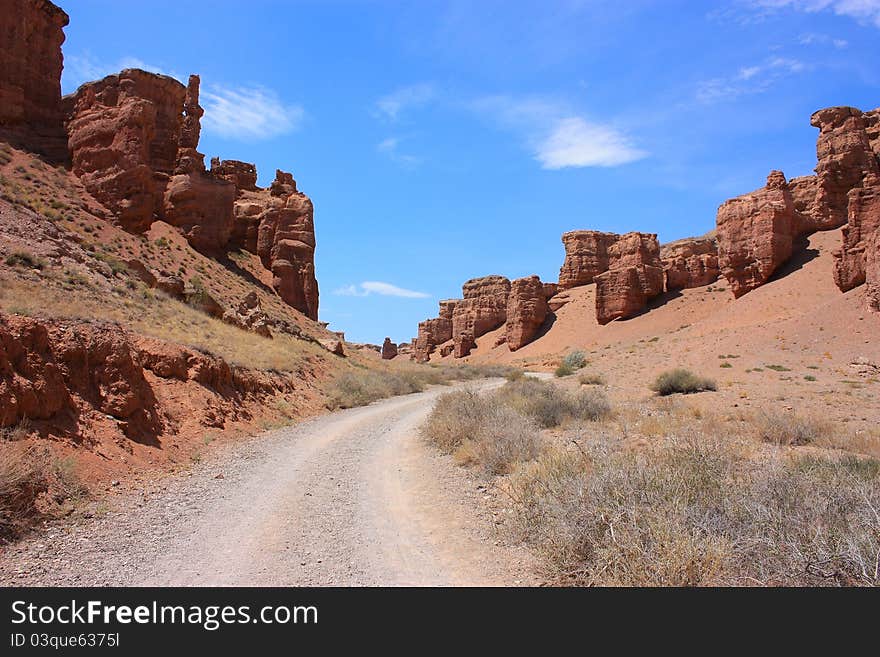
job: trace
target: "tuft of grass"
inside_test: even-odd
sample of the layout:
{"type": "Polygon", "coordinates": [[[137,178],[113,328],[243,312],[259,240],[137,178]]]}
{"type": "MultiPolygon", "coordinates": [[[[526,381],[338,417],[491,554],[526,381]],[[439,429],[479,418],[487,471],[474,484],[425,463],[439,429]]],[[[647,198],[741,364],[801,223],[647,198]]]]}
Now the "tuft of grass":
{"type": "Polygon", "coordinates": [[[578,376],[578,382],[582,385],[604,385],[605,381],[604,377],[600,374],[596,373],[584,373],[578,376]]]}
{"type": "Polygon", "coordinates": [[[814,382],[818,379],[815,376],[811,375],[806,375],[803,377],[805,381],[814,382]]]}
{"type": "Polygon", "coordinates": [[[688,370],[681,368],[662,372],[655,380],[651,386],[652,390],[663,396],[677,393],[686,394],[708,391],[715,391],[717,388],[716,383],[710,379],[696,375],[688,370]]]}
{"type": "Polygon", "coordinates": [[[33,269],[42,270],[46,265],[45,261],[37,257],[30,253],[22,251],[18,251],[8,255],[5,259],[5,265],[13,267],[20,266],[33,269]]]}
{"type": "Polygon", "coordinates": [[[33,450],[9,447],[0,451],[0,538],[9,539],[18,535],[40,514],[36,504],[39,497],[48,490],[51,469],[46,456],[33,450]]]}
{"type": "Polygon", "coordinates": [[[571,367],[566,365],[563,363],[558,366],[554,372],[554,375],[558,378],[569,376],[573,374],[575,370],[571,367]]]}
{"type": "Polygon", "coordinates": [[[771,364],[769,365],[765,365],[766,369],[773,370],[779,372],[787,372],[791,371],[791,369],[779,364],[771,364]]]}
{"type": "Polygon", "coordinates": [[[718,366],[721,368],[732,368],[732,364],[726,361],[724,362],[723,362],[718,366]]]}

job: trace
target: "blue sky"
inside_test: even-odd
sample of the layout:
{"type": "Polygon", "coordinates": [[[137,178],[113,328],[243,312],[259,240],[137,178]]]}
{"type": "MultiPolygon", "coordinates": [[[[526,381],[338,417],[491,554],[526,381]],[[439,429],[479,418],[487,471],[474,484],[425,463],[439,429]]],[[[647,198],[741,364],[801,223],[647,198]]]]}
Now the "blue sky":
{"type": "Polygon", "coordinates": [[[279,167],[291,172],[315,204],[321,318],[356,341],[409,340],[422,319],[436,315],[438,299],[458,296],[466,278],[498,273],[512,278],[532,274],[556,281],[563,256],[560,233],[574,229],[657,232],[664,242],[712,230],[718,204],[762,185],[769,169],[780,168],[790,177],[810,173],[815,163],[815,129],[808,124],[811,112],[829,105],[851,105],[870,110],[880,103],[880,0],[739,0],[728,2],[571,1],[515,2],[373,2],[250,0],[120,2],[116,0],[58,1],[71,16],[65,47],[64,91],[130,65],[185,78],[190,73],[201,74],[205,110],[201,147],[204,154],[255,162],[264,185],[279,167]]]}

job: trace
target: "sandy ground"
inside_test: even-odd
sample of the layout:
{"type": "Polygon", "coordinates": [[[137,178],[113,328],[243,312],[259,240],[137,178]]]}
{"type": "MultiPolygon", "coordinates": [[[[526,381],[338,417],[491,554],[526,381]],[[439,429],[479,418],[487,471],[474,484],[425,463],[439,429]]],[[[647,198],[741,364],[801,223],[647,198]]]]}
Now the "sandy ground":
{"type": "MultiPolygon", "coordinates": [[[[452,585],[536,585],[534,561],[523,548],[506,545],[495,529],[497,524],[483,483],[419,440],[418,429],[438,396],[450,388],[439,388],[321,417],[291,428],[275,431],[244,444],[232,445],[209,461],[148,491],[119,497],[113,509],[87,521],[59,524],[3,550],[0,560],[0,583],[7,585],[452,585]]],[[[484,389],[501,384],[496,381],[471,384],[484,389]]]]}

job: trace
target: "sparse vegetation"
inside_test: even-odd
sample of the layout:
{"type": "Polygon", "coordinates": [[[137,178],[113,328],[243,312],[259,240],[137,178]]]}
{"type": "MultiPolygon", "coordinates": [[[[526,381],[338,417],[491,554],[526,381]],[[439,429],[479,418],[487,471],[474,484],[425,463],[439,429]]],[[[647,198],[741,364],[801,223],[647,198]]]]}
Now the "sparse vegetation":
{"type": "Polygon", "coordinates": [[[662,396],[678,393],[687,394],[708,391],[715,391],[717,388],[716,383],[712,380],[695,374],[686,369],[680,368],[663,372],[659,375],[650,388],[662,396]]]}
{"type": "Polygon", "coordinates": [[[596,373],[581,373],[578,378],[578,382],[582,385],[604,385],[605,381],[604,377],[600,374],[596,373]]]}
{"type": "Polygon", "coordinates": [[[560,364],[553,373],[558,378],[569,376],[573,374],[575,370],[569,366],[564,364],[560,364]]]}
{"type": "Polygon", "coordinates": [[[531,378],[526,378],[507,384],[491,396],[496,404],[513,408],[522,414],[533,419],[543,428],[555,427],[567,422],[581,420],[594,421],[607,416],[610,412],[610,405],[602,390],[580,390],[570,391],[555,384],[531,378]]]}
{"type": "Polygon", "coordinates": [[[46,265],[45,261],[29,253],[21,251],[18,251],[9,255],[5,259],[5,265],[13,267],[19,266],[33,269],[42,270],[46,265]]]}
{"type": "Polygon", "coordinates": [[[816,443],[826,438],[833,431],[828,423],[812,417],[799,415],[794,413],[782,413],[770,411],[764,411],[757,416],[756,424],[759,437],[764,441],[779,445],[798,446],[816,443]]]}
{"type": "Polygon", "coordinates": [[[516,471],[510,485],[518,534],[543,554],[560,583],[579,585],[679,586],[720,585],[880,585],[875,559],[880,550],[880,461],[849,456],[841,458],[751,459],[739,444],[703,435],[669,439],[646,450],[627,450],[616,439],[599,436],[571,448],[555,447],[516,471]]]}
{"type": "Polygon", "coordinates": [[[572,371],[582,369],[588,362],[587,357],[585,352],[578,350],[569,353],[563,358],[562,365],[571,369],[572,371]]]}
{"type": "Polygon", "coordinates": [[[773,370],[779,372],[788,372],[792,370],[782,365],[776,364],[771,364],[764,366],[768,369],[773,370]]]}
{"type": "Polygon", "coordinates": [[[37,500],[48,488],[50,467],[45,456],[29,449],[11,447],[0,450],[0,539],[8,539],[14,537],[38,515],[37,500]]]}
{"type": "Polygon", "coordinates": [[[718,366],[721,368],[731,368],[733,367],[732,364],[726,361],[724,362],[723,362],[718,366]]]}

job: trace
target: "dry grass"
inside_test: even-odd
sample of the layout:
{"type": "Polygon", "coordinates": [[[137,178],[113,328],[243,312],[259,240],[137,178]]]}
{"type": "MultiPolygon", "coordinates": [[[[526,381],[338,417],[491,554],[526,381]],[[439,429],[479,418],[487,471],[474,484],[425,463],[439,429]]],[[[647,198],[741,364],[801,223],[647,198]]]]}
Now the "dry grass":
{"type": "Polygon", "coordinates": [[[680,368],[663,372],[659,375],[650,388],[662,396],[678,393],[687,394],[706,391],[716,391],[716,383],[710,379],[698,376],[688,370],[680,368]]]}
{"type": "Polygon", "coordinates": [[[17,535],[39,514],[36,504],[39,497],[48,490],[50,473],[49,463],[45,456],[32,450],[10,445],[0,449],[0,540],[7,540],[17,535]]]}
{"type": "Polygon", "coordinates": [[[532,378],[525,378],[505,385],[494,395],[494,400],[498,403],[512,408],[524,415],[532,418],[543,428],[556,427],[568,422],[580,420],[594,421],[607,417],[611,410],[610,404],[601,390],[582,390],[570,391],[555,384],[532,378]]]}
{"type": "Polygon", "coordinates": [[[818,443],[826,439],[834,430],[828,422],[813,417],[800,415],[793,413],[784,413],[772,411],[763,411],[756,416],[755,423],[756,429],[761,440],[778,445],[799,446],[818,443]]]}
{"type": "Polygon", "coordinates": [[[602,375],[597,373],[584,373],[578,376],[578,382],[582,385],[605,385],[606,381],[602,375]]]}
{"type": "Polygon", "coordinates": [[[422,429],[422,436],[446,454],[452,454],[460,464],[479,466],[487,475],[508,474],[516,464],[536,457],[540,450],[541,441],[537,426],[533,420],[510,407],[498,404],[489,396],[466,390],[449,393],[440,398],[422,429]]]}
{"type": "Polygon", "coordinates": [[[849,456],[751,459],[743,445],[695,434],[686,438],[672,438],[645,450],[625,449],[617,439],[601,436],[580,442],[577,448],[552,448],[514,473],[510,486],[518,534],[541,552],[560,582],[578,585],[678,586],[716,585],[879,585],[880,549],[880,461],[849,456]]]}

